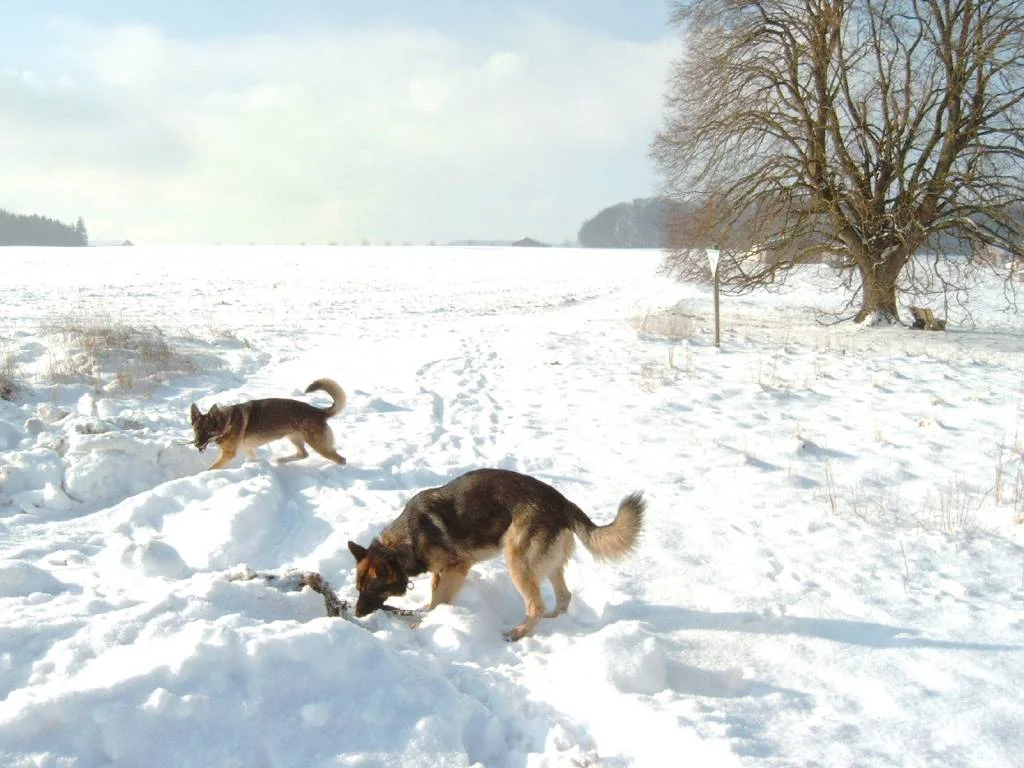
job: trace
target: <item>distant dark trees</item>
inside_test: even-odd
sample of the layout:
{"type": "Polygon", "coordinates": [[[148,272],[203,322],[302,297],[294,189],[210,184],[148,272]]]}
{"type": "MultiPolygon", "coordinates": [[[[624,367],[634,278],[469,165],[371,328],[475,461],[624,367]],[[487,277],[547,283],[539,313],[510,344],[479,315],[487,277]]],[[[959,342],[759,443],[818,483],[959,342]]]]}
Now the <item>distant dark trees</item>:
{"type": "Polygon", "coordinates": [[[0,209],[0,246],[88,246],[88,233],[83,219],[79,217],[74,225],[69,225],[51,218],[35,215],[21,215],[0,209]]]}
{"type": "Polygon", "coordinates": [[[670,216],[677,211],[678,204],[659,198],[648,198],[619,203],[604,209],[581,226],[577,238],[580,246],[591,248],[660,248],[666,245],[666,227],[670,216]]]}

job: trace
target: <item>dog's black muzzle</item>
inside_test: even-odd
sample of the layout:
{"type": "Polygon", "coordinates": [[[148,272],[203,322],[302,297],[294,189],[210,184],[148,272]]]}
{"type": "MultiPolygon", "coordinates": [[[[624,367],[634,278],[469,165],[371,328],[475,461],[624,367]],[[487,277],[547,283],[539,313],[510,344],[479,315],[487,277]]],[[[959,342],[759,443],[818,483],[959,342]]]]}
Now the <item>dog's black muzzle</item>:
{"type": "Polygon", "coordinates": [[[356,617],[362,617],[370,614],[380,609],[384,606],[384,598],[365,592],[360,592],[358,596],[354,612],[356,617]]]}

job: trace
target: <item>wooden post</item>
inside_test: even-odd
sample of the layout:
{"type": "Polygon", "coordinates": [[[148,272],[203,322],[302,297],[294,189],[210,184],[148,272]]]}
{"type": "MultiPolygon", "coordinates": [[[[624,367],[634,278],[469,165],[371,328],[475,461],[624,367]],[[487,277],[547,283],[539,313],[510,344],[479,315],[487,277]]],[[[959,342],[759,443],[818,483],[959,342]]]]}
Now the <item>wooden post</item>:
{"type": "Polygon", "coordinates": [[[718,269],[715,269],[713,279],[714,309],[715,336],[714,343],[716,347],[720,347],[720,314],[719,287],[720,286],[718,269]]]}
{"type": "Polygon", "coordinates": [[[720,251],[717,249],[708,249],[707,252],[713,280],[714,320],[715,326],[714,345],[720,348],[720,306],[719,291],[720,287],[719,272],[719,267],[720,251]]]}

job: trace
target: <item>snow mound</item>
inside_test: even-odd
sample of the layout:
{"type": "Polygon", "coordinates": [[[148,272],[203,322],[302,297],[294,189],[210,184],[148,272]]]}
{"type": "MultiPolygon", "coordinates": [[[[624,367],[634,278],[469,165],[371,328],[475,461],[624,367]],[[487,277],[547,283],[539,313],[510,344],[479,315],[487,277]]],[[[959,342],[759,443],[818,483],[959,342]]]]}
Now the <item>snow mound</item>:
{"type": "Polygon", "coordinates": [[[15,448],[21,441],[23,437],[23,431],[6,421],[0,419],[0,450],[6,451],[15,448]]]}
{"type": "Polygon", "coordinates": [[[169,478],[190,474],[197,469],[196,452],[188,446],[172,444],[166,439],[141,438],[124,431],[104,431],[98,433],[86,430],[71,433],[67,458],[69,466],[65,474],[64,486],[71,497],[81,502],[115,501],[147,490],[169,478]]]}
{"type": "Polygon", "coordinates": [[[7,497],[14,499],[18,494],[45,488],[48,484],[60,486],[63,480],[64,462],[56,452],[43,448],[34,448],[29,450],[9,452],[4,456],[0,465],[0,499],[7,497]]]}
{"type": "Polygon", "coordinates": [[[139,569],[144,575],[174,579],[186,578],[192,573],[192,569],[188,567],[176,549],[164,542],[157,540],[152,540],[142,545],[132,543],[127,546],[122,554],[122,565],[139,569]]]}
{"type": "Polygon", "coordinates": [[[68,585],[54,577],[49,573],[27,562],[21,561],[0,562],[0,598],[25,597],[37,593],[55,595],[68,589],[68,585]]]}
{"type": "Polygon", "coordinates": [[[605,680],[621,693],[654,694],[667,688],[667,667],[666,654],[658,637],[645,630],[638,622],[631,621],[612,624],[581,640],[578,649],[578,664],[591,670],[591,674],[605,680]]]}
{"type": "Polygon", "coordinates": [[[420,765],[463,767],[477,763],[492,764],[504,753],[506,734],[483,705],[463,695],[427,667],[405,658],[348,621],[321,619],[302,625],[233,628],[220,623],[199,622],[155,631],[145,627],[131,643],[96,647],[97,657],[79,667],[73,679],[59,678],[26,694],[18,690],[0,705],[0,740],[8,754],[23,754],[48,733],[47,748],[52,765],[75,760],[77,765],[132,765],[177,766],[199,744],[204,765],[388,765],[397,744],[420,765]],[[252,722],[274,724],[252,739],[252,722]]]}

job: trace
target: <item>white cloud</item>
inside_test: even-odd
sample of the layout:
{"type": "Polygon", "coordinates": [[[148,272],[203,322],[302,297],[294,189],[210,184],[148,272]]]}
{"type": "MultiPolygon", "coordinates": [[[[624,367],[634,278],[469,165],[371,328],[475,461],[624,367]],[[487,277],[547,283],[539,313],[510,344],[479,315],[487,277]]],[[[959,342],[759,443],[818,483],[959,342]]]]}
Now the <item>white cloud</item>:
{"type": "Polygon", "coordinates": [[[654,178],[646,158],[647,146],[660,118],[662,86],[676,44],[670,39],[648,44],[613,40],[529,17],[489,39],[466,40],[425,29],[333,29],[196,41],[171,38],[152,28],[133,26],[105,29],[64,21],[53,24],[63,52],[47,75],[0,71],[0,154],[13,160],[0,167],[0,206],[69,218],[83,214],[94,236],[124,236],[146,242],[277,241],[444,240],[459,237],[572,237],[582,220],[604,205],[653,191],[654,178]]]}

